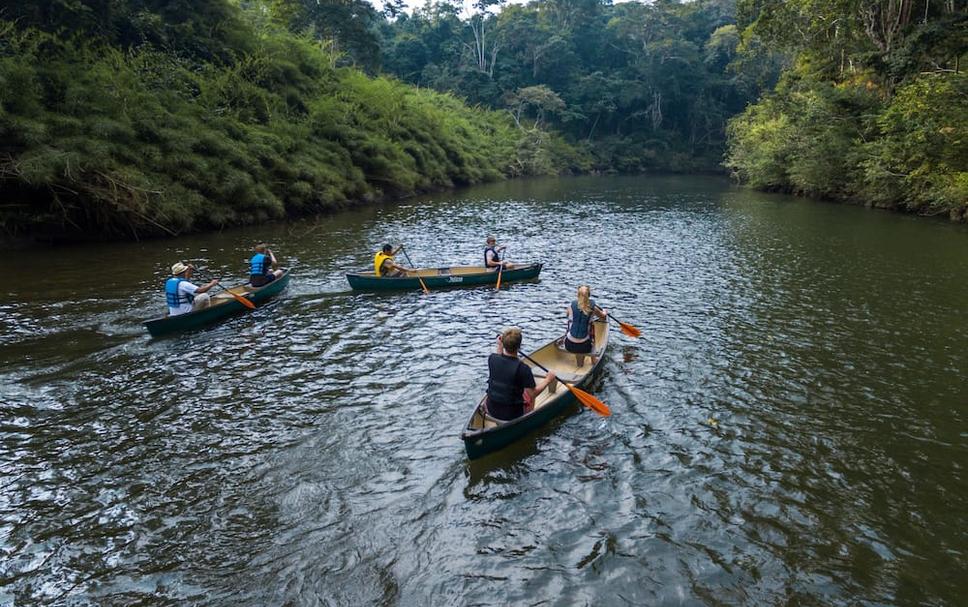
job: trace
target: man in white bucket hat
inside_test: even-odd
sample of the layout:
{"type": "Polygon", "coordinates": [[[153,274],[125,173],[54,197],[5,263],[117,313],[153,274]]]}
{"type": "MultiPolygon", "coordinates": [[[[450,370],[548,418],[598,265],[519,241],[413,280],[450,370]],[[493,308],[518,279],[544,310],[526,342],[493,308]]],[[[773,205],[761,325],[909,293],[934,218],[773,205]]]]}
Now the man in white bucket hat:
{"type": "Polygon", "coordinates": [[[217,278],[200,287],[195,285],[190,281],[194,268],[191,264],[186,264],[182,262],[177,262],[171,266],[172,277],[167,280],[165,284],[166,303],[169,309],[169,316],[175,316],[203,309],[209,307],[211,303],[210,297],[207,292],[220,282],[217,278]]]}

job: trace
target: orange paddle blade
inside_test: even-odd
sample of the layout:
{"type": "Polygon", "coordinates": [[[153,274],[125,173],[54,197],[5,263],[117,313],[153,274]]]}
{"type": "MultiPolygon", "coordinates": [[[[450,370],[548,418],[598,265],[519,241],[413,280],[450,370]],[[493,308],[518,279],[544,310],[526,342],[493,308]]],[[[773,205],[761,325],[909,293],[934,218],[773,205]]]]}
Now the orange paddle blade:
{"type": "Polygon", "coordinates": [[[618,321],[622,333],[628,336],[637,338],[641,335],[641,331],[637,328],[632,325],[619,321],[618,321]]]}
{"type": "Polygon", "coordinates": [[[496,290],[500,290],[502,274],[503,270],[503,264],[502,266],[499,270],[498,275],[496,286],[496,290]]]}
{"type": "Polygon", "coordinates": [[[253,310],[256,309],[256,305],[250,300],[242,296],[227,290],[226,292],[230,293],[237,301],[246,307],[253,310]]]}
{"type": "Polygon", "coordinates": [[[604,403],[590,394],[580,389],[566,383],[564,384],[583,405],[606,417],[611,415],[610,408],[604,403]]]}

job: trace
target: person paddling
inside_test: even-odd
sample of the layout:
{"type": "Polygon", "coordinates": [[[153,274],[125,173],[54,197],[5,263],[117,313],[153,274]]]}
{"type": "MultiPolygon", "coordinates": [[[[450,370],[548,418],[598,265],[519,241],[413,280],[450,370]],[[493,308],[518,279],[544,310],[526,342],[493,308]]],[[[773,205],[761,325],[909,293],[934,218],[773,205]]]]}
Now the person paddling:
{"type": "Polygon", "coordinates": [[[395,251],[390,244],[384,244],[381,250],[375,254],[374,261],[374,270],[377,277],[399,277],[407,274],[408,269],[395,263],[393,257],[403,249],[402,243],[395,251]]]}
{"type": "Polygon", "coordinates": [[[169,316],[175,316],[207,308],[211,305],[210,295],[206,292],[219,283],[219,279],[214,279],[202,286],[196,286],[190,280],[195,266],[177,261],[171,268],[172,277],[167,280],[165,284],[166,303],[169,309],[169,316]]]}
{"type": "Polygon", "coordinates": [[[506,246],[497,247],[495,236],[488,236],[486,240],[486,245],[484,253],[485,266],[488,271],[497,271],[503,266],[506,270],[514,265],[509,262],[502,260],[501,252],[506,250],[506,246]]]}
{"type": "MultiPolygon", "coordinates": [[[[607,319],[607,312],[597,307],[595,303],[591,298],[591,288],[587,285],[582,285],[577,290],[576,299],[567,307],[568,325],[564,341],[566,351],[576,354],[578,367],[583,367],[585,355],[591,353],[594,347],[594,328],[592,324],[592,316],[598,317],[603,320],[607,319]]],[[[595,360],[591,356],[593,365],[595,360]]]]}
{"type": "Polygon", "coordinates": [[[283,275],[284,271],[278,268],[278,262],[272,251],[263,242],[254,247],[255,254],[250,260],[250,284],[254,287],[261,287],[275,280],[283,275]]]}
{"type": "Polygon", "coordinates": [[[486,405],[488,414],[499,420],[509,421],[521,416],[533,409],[536,395],[555,380],[555,373],[551,370],[540,383],[536,384],[531,367],[520,361],[518,355],[522,339],[521,328],[511,327],[504,330],[497,338],[496,351],[488,357],[489,374],[486,405]]]}

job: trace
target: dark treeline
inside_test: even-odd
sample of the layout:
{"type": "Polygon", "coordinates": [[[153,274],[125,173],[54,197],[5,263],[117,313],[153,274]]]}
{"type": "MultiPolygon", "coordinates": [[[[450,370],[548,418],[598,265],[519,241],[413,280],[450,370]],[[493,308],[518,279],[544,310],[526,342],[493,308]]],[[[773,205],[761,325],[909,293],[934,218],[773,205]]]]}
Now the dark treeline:
{"type": "Polygon", "coordinates": [[[474,14],[461,20],[458,5],[444,1],[430,2],[410,15],[402,15],[382,28],[383,69],[407,82],[453,92],[488,107],[506,109],[523,132],[547,124],[590,151],[596,171],[618,171],[715,169],[721,166],[727,120],[755,99],[762,86],[776,80],[776,60],[743,65],[736,56],[740,42],[733,0],[609,4],[598,0],[536,0],[526,5],[499,6],[494,0],[477,0],[474,14]]]}
{"type": "Polygon", "coordinates": [[[946,214],[955,220],[968,218],[968,78],[963,71],[968,54],[968,3],[961,0],[741,0],[739,15],[744,40],[781,52],[794,59],[774,91],[735,119],[731,124],[728,163],[741,178],[757,187],[803,193],[928,214],[946,214]]]}

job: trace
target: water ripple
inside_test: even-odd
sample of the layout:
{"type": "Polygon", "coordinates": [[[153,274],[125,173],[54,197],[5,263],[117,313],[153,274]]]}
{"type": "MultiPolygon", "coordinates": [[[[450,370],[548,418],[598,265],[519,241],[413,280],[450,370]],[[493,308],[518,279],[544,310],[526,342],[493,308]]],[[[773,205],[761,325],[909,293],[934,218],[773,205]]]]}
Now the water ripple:
{"type": "Polygon", "coordinates": [[[31,251],[20,254],[0,310],[0,604],[401,605],[446,604],[956,604],[968,591],[958,573],[966,568],[965,387],[968,281],[964,230],[930,222],[735,190],[717,180],[693,178],[585,178],[506,183],[293,223],[164,241],[31,251]],[[616,414],[605,420],[577,406],[543,430],[488,458],[468,462],[458,435],[487,379],[484,360],[497,330],[512,323],[524,327],[526,351],[562,332],[565,303],[583,281],[592,284],[599,302],[644,331],[637,342],[616,335],[593,390],[616,414]],[[282,298],[210,329],[169,339],[148,340],[139,321],[160,312],[159,286],[174,259],[193,259],[215,275],[237,276],[254,241],[269,240],[295,276],[282,298]],[[341,272],[368,266],[378,244],[403,242],[416,264],[477,263],[485,235],[495,233],[514,259],[547,261],[541,280],[507,287],[385,294],[352,293],[341,272]],[[91,293],[90,268],[112,258],[113,271],[91,293]]]}

